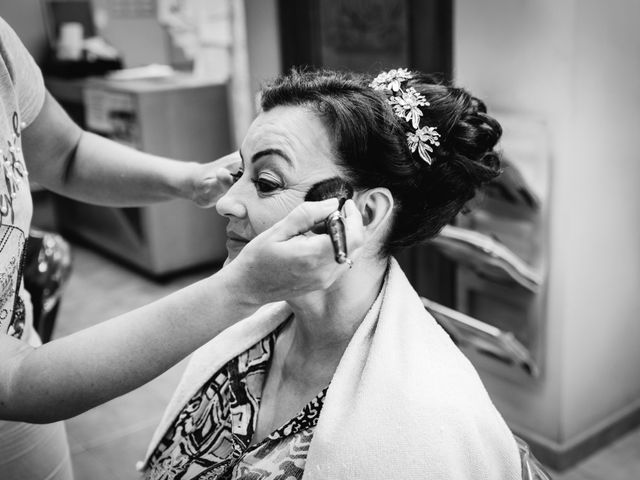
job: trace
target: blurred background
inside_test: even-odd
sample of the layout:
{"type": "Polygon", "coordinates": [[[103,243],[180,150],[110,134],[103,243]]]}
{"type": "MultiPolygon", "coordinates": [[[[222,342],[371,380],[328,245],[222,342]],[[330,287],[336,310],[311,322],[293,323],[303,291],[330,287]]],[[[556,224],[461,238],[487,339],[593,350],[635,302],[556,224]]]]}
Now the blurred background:
{"type": "MultiPolygon", "coordinates": [[[[0,14],[16,31],[43,70],[47,87],[75,120],[85,128],[141,150],[190,161],[207,162],[236,149],[255,113],[255,96],[261,83],[297,65],[372,72],[401,66],[439,74],[482,97],[505,129],[501,146],[506,172],[461,216],[430,244],[405,252],[399,260],[431,312],[476,366],[493,400],[513,430],[528,442],[535,455],[560,479],[640,479],[640,253],[640,161],[635,140],[640,130],[640,3],[636,0],[363,0],[0,0],[0,14]]],[[[224,223],[215,213],[178,201],[142,208],[102,208],[62,199],[33,184],[35,236],[43,250],[66,252],[54,295],[33,272],[32,288],[50,300],[43,308],[38,329],[46,339],[62,336],[152,301],[218,269],[226,257],[224,223]]],[[[67,422],[76,479],[137,479],[135,467],[184,367],[184,361],[148,385],[67,422]]]]}

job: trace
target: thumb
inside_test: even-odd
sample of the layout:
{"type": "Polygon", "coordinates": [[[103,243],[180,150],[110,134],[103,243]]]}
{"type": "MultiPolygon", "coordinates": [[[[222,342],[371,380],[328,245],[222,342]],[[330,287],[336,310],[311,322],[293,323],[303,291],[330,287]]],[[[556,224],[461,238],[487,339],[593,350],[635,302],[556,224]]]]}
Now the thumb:
{"type": "Polygon", "coordinates": [[[235,151],[222,157],[211,163],[219,168],[221,167],[232,171],[237,170],[240,165],[242,160],[238,151],[235,151]]]}
{"type": "Polygon", "coordinates": [[[307,232],[316,224],[322,221],[330,214],[338,209],[339,201],[335,198],[325,200],[316,202],[306,202],[299,205],[286,216],[272,227],[274,236],[276,240],[283,241],[300,234],[307,232]]]}

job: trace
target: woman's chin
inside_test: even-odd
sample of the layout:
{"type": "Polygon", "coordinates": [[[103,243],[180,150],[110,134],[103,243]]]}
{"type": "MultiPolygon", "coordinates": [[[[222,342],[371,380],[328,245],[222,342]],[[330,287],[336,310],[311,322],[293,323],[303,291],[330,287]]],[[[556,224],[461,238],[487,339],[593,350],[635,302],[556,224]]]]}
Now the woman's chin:
{"type": "MultiPolygon", "coordinates": [[[[223,266],[225,266],[236,258],[242,250],[246,244],[241,244],[243,245],[234,245],[232,246],[228,245],[227,248],[227,252],[228,254],[223,266]]],[[[235,242],[233,243],[237,243],[239,242],[235,242]]]]}
{"type": "Polygon", "coordinates": [[[226,259],[224,262],[223,267],[227,265],[236,258],[239,252],[233,251],[228,250],[228,254],[226,259]]]}

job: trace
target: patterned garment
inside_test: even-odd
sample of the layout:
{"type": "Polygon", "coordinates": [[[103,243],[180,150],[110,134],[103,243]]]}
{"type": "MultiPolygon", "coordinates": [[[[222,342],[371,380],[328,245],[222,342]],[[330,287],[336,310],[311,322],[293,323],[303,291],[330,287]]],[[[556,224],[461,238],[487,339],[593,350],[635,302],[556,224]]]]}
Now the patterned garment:
{"type": "Polygon", "coordinates": [[[37,118],[44,100],[45,90],[41,74],[37,66],[14,32],[4,21],[0,18],[0,334],[7,334],[30,342],[32,334],[31,319],[26,317],[25,302],[22,281],[22,271],[26,241],[28,237],[33,206],[30,191],[28,174],[22,151],[22,131],[37,118]]]}
{"type": "Polygon", "coordinates": [[[263,386],[279,329],[228,363],[209,380],[187,404],[154,452],[144,478],[150,480],[296,480],[302,479],[309,447],[326,392],[326,387],[294,417],[258,444],[250,445],[256,426],[263,386]]]}

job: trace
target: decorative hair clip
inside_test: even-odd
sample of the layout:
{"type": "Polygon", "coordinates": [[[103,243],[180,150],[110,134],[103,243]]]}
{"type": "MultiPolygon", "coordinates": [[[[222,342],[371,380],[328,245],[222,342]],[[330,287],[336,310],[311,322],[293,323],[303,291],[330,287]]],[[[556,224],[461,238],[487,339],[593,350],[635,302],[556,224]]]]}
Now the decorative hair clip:
{"type": "Polygon", "coordinates": [[[432,164],[431,154],[433,150],[432,146],[439,146],[440,135],[436,128],[426,126],[419,128],[420,120],[423,115],[421,107],[426,107],[430,105],[426,98],[412,87],[402,89],[402,83],[412,78],[412,73],[403,68],[399,68],[380,73],[369,85],[375,90],[386,90],[391,92],[388,102],[391,106],[396,116],[410,123],[414,131],[406,134],[409,147],[412,153],[417,150],[421,158],[428,164],[432,164]]]}

